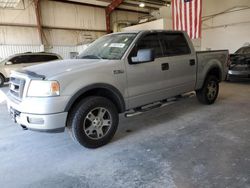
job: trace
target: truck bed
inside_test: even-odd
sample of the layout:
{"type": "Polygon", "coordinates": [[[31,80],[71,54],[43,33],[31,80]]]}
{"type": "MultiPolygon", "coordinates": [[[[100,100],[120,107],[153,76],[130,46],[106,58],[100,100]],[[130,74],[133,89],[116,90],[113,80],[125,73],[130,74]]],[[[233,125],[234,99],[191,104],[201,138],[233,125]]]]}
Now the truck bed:
{"type": "Polygon", "coordinates": [[[198,64],[197,69],[197,76],[196,89],[197,89],[201,88],[203,83],[204,83],[205,74],[212,68],[211,65],[214,64],[215,64],[221,68],[221,70],[224,70],[221,73],[221,77],[220,81],[222,81],[226,79],[226,77],[228,70],[229,52],[228,50],[216,50],[212,51],[198,51],[196,52],[198,64]]]}

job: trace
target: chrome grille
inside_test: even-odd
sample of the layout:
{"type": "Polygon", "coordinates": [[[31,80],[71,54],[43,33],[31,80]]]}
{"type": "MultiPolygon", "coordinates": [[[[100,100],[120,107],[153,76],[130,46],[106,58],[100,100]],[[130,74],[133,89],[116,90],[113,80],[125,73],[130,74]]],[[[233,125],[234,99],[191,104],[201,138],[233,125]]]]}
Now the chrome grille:
{"type": "Polygon", "coordinates": [[[20,100],[22,99],[23,95],[24,88],[25,84],[25,79],[12,77],[10,79],[10,85],[9,87],[11,96],[12,96],[17,99],[20,100]]]}

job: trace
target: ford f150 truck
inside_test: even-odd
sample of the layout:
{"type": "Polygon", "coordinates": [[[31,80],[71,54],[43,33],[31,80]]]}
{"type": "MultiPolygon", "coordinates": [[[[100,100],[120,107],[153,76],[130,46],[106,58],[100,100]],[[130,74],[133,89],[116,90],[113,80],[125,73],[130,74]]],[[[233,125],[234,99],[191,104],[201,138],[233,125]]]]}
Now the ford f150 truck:
{"type": "Polygon", "coordinates": [[[10,85],[7,102],[9,111],[13,119],[25,129],[50,132],[60,132],[67,128],[74,139],[84,146],[90,148],[99,147],[109,142],[115,134],[119,120],[119,114],[133,110],[136,112],[145,110],[147,105],[164,104],[169,98],[196,90],[198,100],[205,104],[211,104],[215,102],[219,91],[219,82],[225,79],[227,72],[228,51],[195,52],[191,41],[185,32],[163,31],[146,31],[115,33],[104,36],[92,43],[77,59],[60,61],[60,67],[57,61],[25,68],[20,71],[15,71],[11,74],[10,85]]]}

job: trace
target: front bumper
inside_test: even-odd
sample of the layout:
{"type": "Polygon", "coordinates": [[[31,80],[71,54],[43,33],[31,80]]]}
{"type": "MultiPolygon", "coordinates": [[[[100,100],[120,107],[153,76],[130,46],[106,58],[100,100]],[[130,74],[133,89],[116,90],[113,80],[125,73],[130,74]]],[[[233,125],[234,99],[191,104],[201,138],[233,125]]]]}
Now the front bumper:
{"type": "Polygon", "coordinates": [[[249,78],[250,78],[250,70],[239,71],[237,70],[229,70],[228,73],[229,76],[232,77],[249,78]]]}
{"type": "Polygon", "coordinates": [[[17,123],[23,127],[31,130],[45,132],[63,132],[65,128],[66,124],[66,120],[67,118],[68,112],[59,112],[55,113],[51,112],[45,113],[40,113],[34,112],[39,108],[34,102],[33,105],[33,109],[35,110],[29,110],[28,112],[24,112],[20,110],[20,106],[22,105],[15,102],[9,98],[7,98],[7,102],[8,110],[14,122],[17,123]]]}
{"type": "Polygon", "coordinates": [[[67,115],[67,112],[52,114],[39,115],[37,114],[29,114],[20,112],[14,109],[10,106],[9,107],[9,111],[13,121],[26,128],[31,130],[45,132],[63,132],[65,127],[67,115]]]}

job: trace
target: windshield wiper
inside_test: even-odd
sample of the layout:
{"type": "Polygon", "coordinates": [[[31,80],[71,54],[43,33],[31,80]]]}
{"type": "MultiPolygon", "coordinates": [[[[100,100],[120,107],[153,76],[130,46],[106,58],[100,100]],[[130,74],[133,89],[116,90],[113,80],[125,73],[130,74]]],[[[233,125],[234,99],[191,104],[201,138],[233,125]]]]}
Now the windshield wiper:
{"type": "Polygon", "coordinates": [[[103,58],[97,55],[87,55],[79,58],[83,59],[103,59],[103,58]]]}

